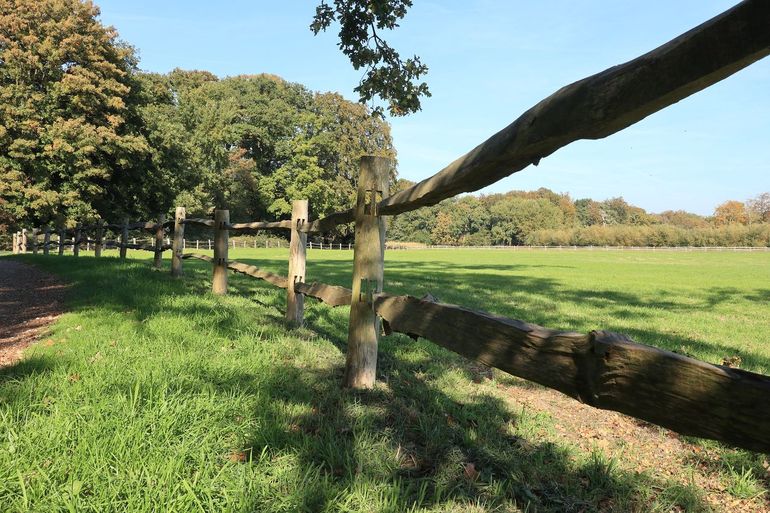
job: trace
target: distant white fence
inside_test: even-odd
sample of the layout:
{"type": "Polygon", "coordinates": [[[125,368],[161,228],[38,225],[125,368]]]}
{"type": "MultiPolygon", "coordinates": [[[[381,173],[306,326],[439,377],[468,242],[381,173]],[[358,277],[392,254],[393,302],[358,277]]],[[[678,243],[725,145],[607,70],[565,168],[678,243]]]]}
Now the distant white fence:
{"type": "MultiPolygon", "coordinates": [[[[661,252],[665,251],[674,252],[770,252],[770,247],[762,247],[740,246],[733,247],[715,246],[579,246],[572,245],[552,246],[476,246],[426,245],[400,244],[396,242],[387,243],[387,250],[435,250],[440,249],[463,250],[477,250],[481,249],[490,250],[524,251],[535,250],[560,251],[574,250],[585,251],[636,251],[661,252]]],[[[274,240],[267,240],[262,244],[254,242],[230,240],[231,248],[289,248],[288,241],[274,240]]],[[[338,250],[353,250],[352,243],[328,243],[308,242],[307,249],[338,250]]],[[[213,250],[214,240],[209,239],[205,240],[183,240],[184,249],[213,250]]],[[[131,240],[135,244],[143,239],[135,238],[131,240]]],[[[87,242],[87,250],[91,250],[91,244],[87,242]]],[[[170,239],[166,239],[166,243],[170,245],[170,239]]],[[[153,239],[148,239],[152,243],[153,239]]]]}
{"type": "MultiPolygon", "coordinates": [[[[232,239],[229,243],[232,248],[250,248],[254,249],[261,248],[289,248],[289,241],[273,240],[267,240],[262,244],[255,241],[249,242],[245,240],[239,241],[232,239]]],[[[308,242],[307,249],[340,250],[353,250],[353,243],[328,243],[308,242]]],[[[211,238],[206,240],[183,240],[183,249],[193,249],[213,250],[214,241],[211,238]]]]}

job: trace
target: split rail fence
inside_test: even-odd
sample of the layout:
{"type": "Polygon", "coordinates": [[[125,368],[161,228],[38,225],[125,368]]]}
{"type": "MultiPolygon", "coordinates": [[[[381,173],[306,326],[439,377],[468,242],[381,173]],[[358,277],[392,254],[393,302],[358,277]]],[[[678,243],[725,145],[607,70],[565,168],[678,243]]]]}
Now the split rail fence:
{"type": "MultiPolygon", "coordinates": [[[[598,330],[586,334],[556,330],[424,298],[384,294],[385,217],[430,205],[464,192],[473,192],[530,165],[575,140],[604,138],[718,81],[770,54],[770,1],[747,0],[645,55],[562,88],[486,141],[433,176],[390,197],[388,191],[389,161],[376,157],[362,158],[355,207],[317,220],[308,220],[308,200],[293,200],[291,220],[230,223],[229,210],[216,210],[213,219],[186,218],[183,207],[178,207],[173,222],[161,216],[154,222],[76,227],[71,242],[60,232],[58,254],[70,243],[76,256],[80,241],[92,242],[98,257],[103,247],[117,247],[125,259],[127,247],[154,251],[154,266],[160,267],[163,250],[172,249],[171,275],[181,276],[183,259],[196,258],[212,263],[212,292],[226,295],[228,270],[258,278],[287,291],[286,320],[301,325],[306,295],[332,306],[350,305],[345,386],[366,389],[374,384],[379,336],[396,332],[426,339],[469,358],[554,389],[597,408],[618,411],[684,434],[718,440],[755,451],[770,452],[770,377],[705,362],[634,342],[624,335],[598,330]],[[306,280],[307,234],[326,232],[352,221],[355,225],[352,289],[306,280]],[[228,236],[258,230],[290,231],[290,250],[287,276],[281,276],[228,258],[228,236]],[[213,256],[183,253],[184,227],[190,225],[206,227],[214,231],[213,256]],[[152,245],[129,244],[129,230],[148,230],[156,235],[152,245]],[[104,228],[122,231],[120,242],[104,242],[104,228]],[[164,245],[164,229],[173,227],[173,243],[164,245]],[[83,238],[86,231],[94,231],[94,239],[83,238]]],[[[38,238],[42,232],[44,253],[49,252],[51,229],[34,230],[31,250],[36,253],[38,238]]],[[[20,250],[26,250],[28,235],[20,234],[20,250]]]]}

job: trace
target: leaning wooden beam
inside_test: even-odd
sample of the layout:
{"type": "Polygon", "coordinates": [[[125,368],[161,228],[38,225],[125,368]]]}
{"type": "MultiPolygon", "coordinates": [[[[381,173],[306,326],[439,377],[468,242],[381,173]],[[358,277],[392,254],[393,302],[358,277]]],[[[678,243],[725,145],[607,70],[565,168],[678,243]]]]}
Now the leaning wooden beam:
{"type": "Polygon", "coordinates": [[[288,287],[288,281],[287,277],[282,276],[261,270],[255,266],[242,263],[235,261],[231,261],[228,265],[228,269],[257,278],[261,279],[277,287],[285,289],[288,287]]]}
{"type": "Polygon", "coordinates": [[[259,230],[291,230],[292,226],[292,220],[284,220],[282,221],[269,222],[265,221],[242,223],[228,224],[227,228],[231,231],[237,232],[259,230]]]}
{"type": "Polygon", "coordinates": [[[654,113],[722,80],[770,53],[770,2],[766,0],[746,0],[727,11],[652,51],[635,59],[564,87],[526,112],[511,124],[433,176],[380,202],[379,210],[382,215],[392,215],[435,204],[460,193],[476,191],[533,164],[572,142],[582,139],[600,139],[623,129],[654,113]]]}
{"type": "Polygon", "coordinates": [[[327,304],[333,307],[339,306],[350,305],[352,290],[344,287],[313,282],[309,284],[297,282],[294,286],[295,292],[318,299],[327,304]]]}
{"type": "Polygon", "coordinates": [[[391,296],[382,293],[373,299],[374,311],[387,322],[390,330],[422,337],[469,358],[554,389],[597,408],[617,411],[673,430],[679,433],[717,440],[755,451],[770,452],[770,377],[736,369],[711,364],[634,342],[622,335],[601,331],[586,334],[558,331],[461,307],[437,303],[408,296],[391,296]]]}
{"type": "Polygon", "coordinates": [[[355,219],[355,209],[351,209],[347,211],[333,213],[321,219],[310,221],[300,230],[307,233],[322,233],[331,231],[339,225],[352,223],[355,219]]]}
{"type": "Polygon", "coordinates": [[[214,227],[214,219],[192,218],[185,219],[183,224],[188,225],[193,225],[209,227],[214,227]]]}
{"type": "MultiPolygon", "coordinates": [[[[157,248],[154,244],[136,244],[128,243],[126,244],[116,244],[117,247],[129,249],[151,251],[155,252],[157,248]]],[[[161,251],[166,251],[172,249],[172,245],[168,244],[163,244],[160,248],[161,251]]]]}
{"type": "MultiPolygon", "coordinates": [[[[248,275],[268,282],[280,288],[288,288],[288,279],[285,277],[261,270],[255,266],[235,261],[228,261],[227,268],[233,271],[248,275]]],[[[191,253],[187,253],[182,256],[183,260],[193,258],[213,263],[214,259],[210,256],[191,253]]]]}

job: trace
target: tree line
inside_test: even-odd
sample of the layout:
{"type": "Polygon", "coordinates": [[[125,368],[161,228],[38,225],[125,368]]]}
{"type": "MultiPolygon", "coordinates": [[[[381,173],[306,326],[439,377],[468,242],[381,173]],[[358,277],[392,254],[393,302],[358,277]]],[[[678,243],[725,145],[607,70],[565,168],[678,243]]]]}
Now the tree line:
{"type": "MultiPolygon", "coordinates": [[[[439,245],[477,246],[484,245],[570,245],[657,246],[770,246],[770,193],[762,193],[744,202],[730,200],[719,205],[711,216],[702,216],[680,210],[655,214],[628,203],[621,197],[598,201],[591,199],[572,199],[569,194],[560,194],[544,188],[534,191],[512,191],[507,193],[476,196],[469,195],[445,201],[433,206],[395,216],[388,228],[389,238],[397,241],[439,245]]],[[[398,188],[405,188],[412,183],[399,179],[398,188]]]]}
{"type": "Polygon", "coordinates": [[[207,215],[215,208],[230,208],[232,219],[277,219],[290,214],[290,198],[309,198],[314,217],[350,207],[353,199],[360,155],[369,154],[396,158],[388,124],[362,104],[347,101],[338,93],[319,93],[269,74],[219,78],[208,71],[176,69],[166,74],[141,72],[134,48],[119,39],[117,31],[100,23],[98,6],[79,0],[0,0],[0,223],[5,229],[46,224],[71,228],[76,223],[127,216],[144,220],[183,204],[191,215],[207,215]]]}

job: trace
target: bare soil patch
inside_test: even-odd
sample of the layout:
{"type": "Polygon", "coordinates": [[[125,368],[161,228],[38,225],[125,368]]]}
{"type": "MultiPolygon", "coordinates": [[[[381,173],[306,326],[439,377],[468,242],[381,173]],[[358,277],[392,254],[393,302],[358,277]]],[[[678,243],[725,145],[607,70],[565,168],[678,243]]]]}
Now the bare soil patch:
{"type": "Polygon", "coordinates": [[[23,349],[36,340],[48,325],[52,323],[63,311],[63,298],[66,286],[61,280],[34,267],[14,260],[0,259],[0,367],[12,365],[20,359],[23,349]]]}
{"type": "MultiPolygon", "coordinates": [[[[770,497],[763,496],[746,499],[734,498],[727,490],[727,484],[718,471],[723,464],[718,450],[705,449],[688,441],[673,431],[615,412],[596,409],[581,403],[559,393],[520,379],[509,377],[497,387],[516,404],[537,412],[547,412],[554,420],[554,441],[560,441],[579,448],[584,452],[599,451],[608,459],[614,459],[619,466],[628,470],[647,473],[678,482],[683,485],[692,484],[702,490],[706,499],[715,512],[736,512],[766,513],[770,511],[770,497]]],[[[770,482],[770,472],[764,476],[757,476],[770,482]]]]}

